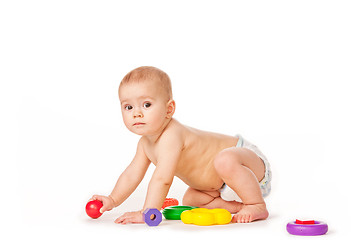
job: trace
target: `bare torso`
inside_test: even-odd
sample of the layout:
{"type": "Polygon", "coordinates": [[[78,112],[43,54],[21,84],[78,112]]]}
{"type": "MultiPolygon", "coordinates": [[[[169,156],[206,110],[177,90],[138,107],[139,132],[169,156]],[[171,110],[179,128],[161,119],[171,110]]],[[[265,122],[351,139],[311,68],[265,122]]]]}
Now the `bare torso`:
{"type": "MultiPolygon", "coordinates": [[[[208,132],[185,126],[174,119],[168,127],[171,128],[176,128],[180,138],[182,139],[183,145],[176,169],[175,176],[179,177],[185,183],[192,188],[205,191],[211,191],[218,190],[223,184],[223,182],[216,172],[213,163],[215,156],[222,150],[227,148],[236,146],[238,138],[216,133],[208,132]]],[[[146,144],[144,149],[146,154],[150,161],[156,165],[157,161],[156,153],[156,144],[154,145],[146,144]]]]}

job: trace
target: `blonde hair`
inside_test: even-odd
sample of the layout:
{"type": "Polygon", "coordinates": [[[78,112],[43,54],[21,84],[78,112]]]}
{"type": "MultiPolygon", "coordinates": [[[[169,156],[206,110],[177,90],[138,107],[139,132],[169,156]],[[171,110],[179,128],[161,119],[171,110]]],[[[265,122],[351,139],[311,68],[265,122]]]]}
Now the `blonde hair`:
{"type": "Polygon", "coordinates": [[[172,94],[172,90],[171,81],[168,75],[163,71],[155,67],[147,66],[142,66],[131,71],[127,74],[125,76],[122,80],[119,87],[119,92],[121,87],[122,86],[129,83],[137,83],[141,82],[157,80],[160,84],[169,99],[169,100],[173,98],[172,94]]]}

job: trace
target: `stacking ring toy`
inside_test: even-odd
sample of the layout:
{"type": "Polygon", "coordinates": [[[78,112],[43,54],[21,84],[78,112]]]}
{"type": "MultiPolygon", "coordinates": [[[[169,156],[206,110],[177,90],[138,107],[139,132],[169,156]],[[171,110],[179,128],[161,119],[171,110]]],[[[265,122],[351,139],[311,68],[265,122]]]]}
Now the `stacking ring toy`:
{"type": "Polygon", "coordinates": [[[303,221],[297,220],[293,222],[289,222],[287,225],[287,230],[290,234],[294,235],[309,236],[323,235],[327,233],[328,229],[328,225],[326,223],[318,221],[310,220],[312,221],[303,221]]]}
{"type": "Polygon", "coordinates": [[[145,223],[149,226],[156,226],[160,224],[162,220],[162,215],[160,211],[158,209],[154,208],[147,208],[143,213],[143,219],[145,223]]]}
{"type": "Polygon", "coordinates": [[[170,206],[165,208],[162,213],[167,220],[180,220],[181,213],[184,211],[189,210],[196,208],[197,207],[187,206],[170,206]]]}
{"type": "Polygon", "coordinates": [[[171,206],[175,206],[179,204],[178,200],[174,198],[166,198],[161,209],[165,209],[167,207],[171,206]]]}
{"type": "Polygon", "coordinates": [[[186,224],[193,224],[202,226],[215,225],[220,225],[227,224],[231,221],[232,217],[231,213],[228,211],[224,209],[214,209],[199,208],[191,210],[185,211],[181,214],[181,220],[186,224]]]}

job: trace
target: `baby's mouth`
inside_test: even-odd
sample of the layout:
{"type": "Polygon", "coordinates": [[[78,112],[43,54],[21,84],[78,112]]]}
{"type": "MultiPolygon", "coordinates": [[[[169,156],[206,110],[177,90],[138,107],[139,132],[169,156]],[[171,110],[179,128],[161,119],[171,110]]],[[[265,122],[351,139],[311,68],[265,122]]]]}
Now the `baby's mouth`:
{"type": "Polygon", "coordinates": [[[145,125],[145,123],[139,122],[135,123],[134,122],[133,126],[138,126],[145,125]]]}

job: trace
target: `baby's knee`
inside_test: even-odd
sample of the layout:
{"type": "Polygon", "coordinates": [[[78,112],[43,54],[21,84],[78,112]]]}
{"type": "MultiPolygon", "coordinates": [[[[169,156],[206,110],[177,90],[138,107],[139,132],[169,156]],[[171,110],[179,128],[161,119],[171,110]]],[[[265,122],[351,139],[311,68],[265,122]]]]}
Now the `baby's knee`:
{"type": "Polygon", "coordinates": [[[235,164],[239,164],[238,157],[236,153],[235,153],[230,149],[226,149],[222,151],[215,157],[214,162],[214,166],[216,170],[219,174],[230,174],[235,170],[234,168],[235,164]]]}
{"type": "Polygon", "coordinates": [[[193,188],[189,187],[185,193],[183,197],[182,202],[183,205],[192,206],[194,201],[195,190],[193,188]]]}

